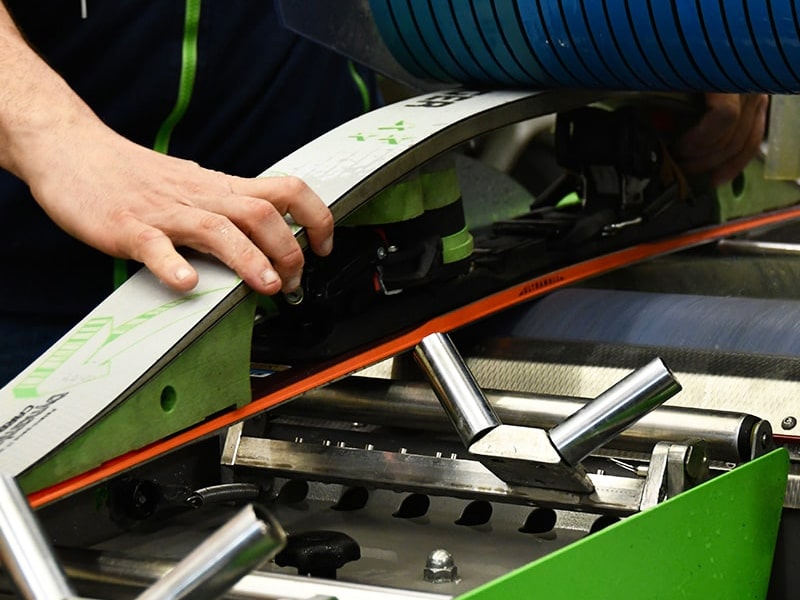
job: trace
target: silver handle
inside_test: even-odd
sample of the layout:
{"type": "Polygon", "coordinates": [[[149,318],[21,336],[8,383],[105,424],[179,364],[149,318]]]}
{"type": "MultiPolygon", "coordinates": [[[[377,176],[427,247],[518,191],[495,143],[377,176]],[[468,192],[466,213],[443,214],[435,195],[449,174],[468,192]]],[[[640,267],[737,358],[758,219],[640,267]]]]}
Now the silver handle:
{"type": "Polygon", "coordinates": [[[137,600],[161,600],[187,598],[194,600],[218,598],[228,591],[237,581],[282,549],[286,542],[286,535],[281,527],[266,510],[255,505],[249,505],[244,508],[153,585],[138,596],[137,600]]]}
{"type": "Polygon", "coordinates": [[[21,596],[30,600],[63,600],[75,596],[41,529],[37,520],[26,499],[12,476],[5,474],[0,477],[0,559],[11,577],[21,596]]]}
{"type": "Polygon", "coordinates": [[[468,448],[486,432],[500,425],[500,421],[455,347],[449,337],[441,333],[437,333],[424,337],[414,349],[414,356],[430,381],[435,393],[445,410],[464,444],[468,448]]]}
{"type": "Polygon", "coordinates": [[[571,465],[576,465],[593,451],[605,444],[630,425],[680,391],[681,387],[665,364],[658,358],[629,375],[594,399],[549,431],[550,440],[564,460],[571,465]]]}

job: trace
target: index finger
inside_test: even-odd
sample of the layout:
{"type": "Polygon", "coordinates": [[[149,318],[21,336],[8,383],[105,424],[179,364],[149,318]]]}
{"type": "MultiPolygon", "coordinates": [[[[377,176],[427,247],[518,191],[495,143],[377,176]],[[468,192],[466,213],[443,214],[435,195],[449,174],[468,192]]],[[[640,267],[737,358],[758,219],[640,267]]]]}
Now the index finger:
{"type": "Polygon", "coordinates": [[[263,177],[250,179],[236,178],[232,187],[235,192],[264,199],[272,204],[283,215],[289,214],[297,224],[302,226],[306,229],[312,250],[323,257],[331,252],[333,243],[333,217],[329,209],[315,192],[300,178],[292,176],[277,176],[275,177],[263,177]]]}

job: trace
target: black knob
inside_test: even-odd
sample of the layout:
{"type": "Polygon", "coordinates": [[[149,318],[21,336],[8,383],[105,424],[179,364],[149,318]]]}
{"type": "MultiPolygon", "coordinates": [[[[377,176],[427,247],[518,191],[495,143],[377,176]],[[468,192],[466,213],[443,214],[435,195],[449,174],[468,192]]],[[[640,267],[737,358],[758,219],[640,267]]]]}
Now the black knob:
{"type": "Polygon", "coordinates": [[[296,534],[289,534],[285,548],[275,558],[275,562],[279,567],[288,566],[297,568],[298,574],[331,579],[336,579],[336,571],[347,563],[360,558],[360,546],[354,539],[343,533],[335,531],[313,531],[296,534]]]}

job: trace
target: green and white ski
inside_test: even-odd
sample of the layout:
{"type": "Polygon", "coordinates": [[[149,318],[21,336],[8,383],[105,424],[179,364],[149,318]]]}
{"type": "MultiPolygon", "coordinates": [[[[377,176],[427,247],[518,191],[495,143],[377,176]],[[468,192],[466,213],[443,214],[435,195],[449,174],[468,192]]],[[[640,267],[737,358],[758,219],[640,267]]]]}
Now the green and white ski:
{"type": "MultiPolygon", "coordinates": [[[[183,398],[182,380],[209,377],[209,396],[218,395],[219,386],[212,383],[224,374],[212,368],[197,369],[156,381],[154,390],[146,390],[149,382],[177,361],[227,314],[243,303],[249,292],[237,276],[211,258],[192,257],[201,279],[196,290],[186,295],[167,290],[149,271],[141,270],[103,302],[53,346],[0,391],[0,472],[18,475],[57,451],[72,439],[125,405],[130,398],[145,396],[140,405],[146,407],[151,395],[159,406],[153,414],[168,418],[176,412],[176,399],[183,398]]],[[[387,186],[435,156],[481,134],[518,121],[582,105],[596,99],[596,93],[572,92],[476,91],[458,89],[423,95],[367,113],[325,134],[272,166],[262,175],[291,174],[303,178],[331,209],[337,222],[387,186]]],[[[233,399],[193,397],[189,403],[209,402],[206,412],[193,410],[169,426],[170,432],[144,421],[141,406],[122,419],[139,434],[122,443],[110,443],[116,436],[112,432],[93,442],[81,440],[83,462],[72,467],[83,470],[184,428],[228,406],[247,402],[247,358],[240,359],[231,388],[245,391],[233,399]]],[[[249,330],[235,344],[244,357],[249,349],[249,330]]],[[[76,474],[66,464],[57,470],[59,480],[76,474]]],[[[56,481],[36,481],[34,489],[56,481]]]]}

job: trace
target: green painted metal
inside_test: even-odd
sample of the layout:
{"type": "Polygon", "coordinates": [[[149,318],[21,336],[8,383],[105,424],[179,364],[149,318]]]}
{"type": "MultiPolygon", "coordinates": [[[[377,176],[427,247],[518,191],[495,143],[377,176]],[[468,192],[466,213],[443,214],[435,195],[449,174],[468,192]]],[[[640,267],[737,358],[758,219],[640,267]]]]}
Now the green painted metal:
{"type": "Polygon", "coordinates": [[[251,400],[249,376],[251,336],[256,300],[256,294],[252,294],[235,307],[116,408],[86,429],[63,447],[17,478],[25,493],[37,491],[98,466],[108,460],[178,432],[224,410],[244,405],[251,400]]]}
{"type": "Polygon", "coordinates": [[[457,600],[511,600],[533,598],[552,600],[572,600],[583,598],[595,600],[762,599],[766,596],[788,473],[788,455],[784,449],[778,450],[724,474],[655,507],[635,515],[520,569],[461,596],[457,600]]]}
{"type": "Polygon", "coordinates": [[[717,201],[719,213],[719,222],[723,222],[740,217],[752,215],[769,210],[790,206],[800,201],[800,188],[795,182],[768,180],[764,179],[764,164],[762,160],[758,159],[751,161],[740,177],[717,188],[717,201]]]}

